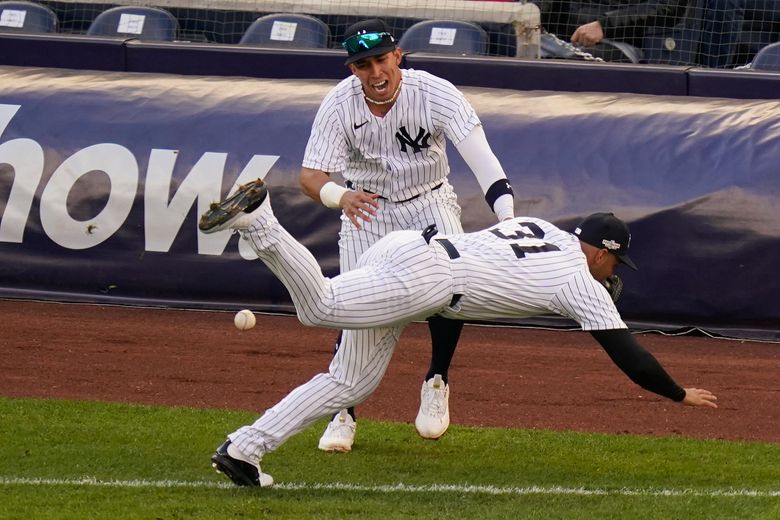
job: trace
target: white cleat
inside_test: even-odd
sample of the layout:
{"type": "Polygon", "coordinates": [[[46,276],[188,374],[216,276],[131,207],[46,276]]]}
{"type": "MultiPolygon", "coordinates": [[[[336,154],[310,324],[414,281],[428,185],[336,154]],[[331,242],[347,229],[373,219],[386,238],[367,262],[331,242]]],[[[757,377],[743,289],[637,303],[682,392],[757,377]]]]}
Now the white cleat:
{"type": "Polygon", "coordinates": [[[437,374],[432,378],[423,383],[421,391],[421,403],[419,411],[415,421],[415,425],[418,432],[421,437],[434,440],[439,438],[447,431],[450,421],[448,402],[449,396],[449,386],[443,382],[441,375],[437,374]]]}
{"type": "Polygon", "coordinates": [[[356,429],[356,423],[346,410],[342,410],[328,425],[319,442],[318,448],[323,451],[330,452],[350,452],[354,441],[356,429]]]}

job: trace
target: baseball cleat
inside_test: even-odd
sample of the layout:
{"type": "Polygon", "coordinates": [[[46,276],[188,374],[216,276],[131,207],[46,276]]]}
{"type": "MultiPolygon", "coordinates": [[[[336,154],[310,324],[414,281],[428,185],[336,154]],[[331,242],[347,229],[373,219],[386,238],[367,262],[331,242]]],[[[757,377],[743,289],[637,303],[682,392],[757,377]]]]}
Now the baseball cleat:
{"type": "Polygon", "coordinates": [[[261,179],[258,179],[239,186],[235,193],[222,201],[212,203],[209,209],[201,216],[198,226],[203,233],[213,233],[227,229],[239,229],[252,223],[256,217],[251,214],[259,208],[268,197],[267,187],[261,179]]]}
{"type": "Polygon", "coordinates": [[[211,458],[212,466],[217,472],[225,475],[233,481],[237,486],[268,487],[273,485],[273,479],[270,475],[263,473],[258,465],[254,464],[244,457],[232,444],[230,440],[226,440],[222,445],[218,447],[215,453],[211,458]]]}
{"type": "Polygon", "coordinates": [[[319,442],[318,448],[323,451],[330,452],[350,452],[353,444],[356,430],[356,423],[346,410],[342,410],[328,425],[319,442]]]}
{"type": "Polygon", "coordinates": [[[449,425],[450,420],[448,403],[449,395],[449,386],[443,382],[441,375],[437,374],[432,378],[423,383],[421,391],[421,405],[415,421],[415,425],[418,432],[421,437],[434,440],[440,438],[446,431],[449,425]]]}

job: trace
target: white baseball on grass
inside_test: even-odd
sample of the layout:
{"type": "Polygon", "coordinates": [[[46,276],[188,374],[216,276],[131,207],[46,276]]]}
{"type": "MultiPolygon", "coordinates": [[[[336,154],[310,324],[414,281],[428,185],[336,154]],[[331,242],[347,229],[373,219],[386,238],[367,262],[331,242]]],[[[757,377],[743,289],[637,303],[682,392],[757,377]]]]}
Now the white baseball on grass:
{"type": "Polygon", "coordinates": [[[245,309],[236,313],[234,319],[234,323],[236,327],[240,330],[245,331],[250,329],[254,327],[256,323],[256,319],[254,315],[250,310],[245,309]]]}

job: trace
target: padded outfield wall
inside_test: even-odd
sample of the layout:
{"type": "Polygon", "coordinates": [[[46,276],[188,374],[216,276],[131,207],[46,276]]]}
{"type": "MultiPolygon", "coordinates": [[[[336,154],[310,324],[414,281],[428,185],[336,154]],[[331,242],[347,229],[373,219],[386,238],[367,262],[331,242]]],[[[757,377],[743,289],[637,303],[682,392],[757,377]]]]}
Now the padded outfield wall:
{"type": "MultiPolygon", "coordinates": [[[[208,308],[250,308],[269,311],[291,311],[287,292],[233,235],[203,235],[197,231],[197,218],[210,202],[226,194],[235,182],[265,176],[272,187],[274,206],[281,222],[319,257],[328,275],[336,273],[339,213],[319,206],[300,193],[296,180],[309,129],[319,102],[336,80],[286,80],[184,76],[0,67],[0,296],[208,308]]],[[[542,217],[570,229],[585,214],[610,209],[629,222],[633,232],[632,255],[641,271],[623,273],[627,288],[619,306],[629,323],[674,329],[694,326],[735,336],[780,339],[780,284],[774,270],[780,254],[780,171],[780,105],[773,101],[623,94],[521,91],[467,87],[464,92],[480,114],[489,139],[517,191],[516,213],[542,217]]],[[[464,227],[474,230],[494,222],[475,180],[452,148],[451,177],[464,207],[464,227]]]]}

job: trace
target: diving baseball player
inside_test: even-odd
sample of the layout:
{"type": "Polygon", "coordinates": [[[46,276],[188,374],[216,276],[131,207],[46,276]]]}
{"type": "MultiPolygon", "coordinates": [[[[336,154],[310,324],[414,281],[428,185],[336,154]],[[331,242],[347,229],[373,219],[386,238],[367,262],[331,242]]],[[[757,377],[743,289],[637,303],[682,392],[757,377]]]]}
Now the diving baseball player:
{"type": "MultiPolygon", "coordinates": [[[[449,172],[446,150],[446,138],[454,144],[478,180],[488,204],[500,220],[513,217],[513,194],[502,167],[489,146],[477,114],[460,91],[447,81],[422,71],[400,69],[401,53],[387,25],[380,19],[358,22],[346,30],[343,46],[349,54],[346,63],[353,75],[338,84],[323,100],[316,116],[305,152],[299,181],[305,194],[328,207],[342,209],[342,224],[339,241],[340,271],[344,273],[354,268],[361,255],[380,238],[395,230],[421,230],[433,224],[444,233],[461,233],[460,209],[454,191],[447,179],[449,172]],[[330,173],[340,173],[346,182],[346,188],[331,180],[330,173]]],[[[432,339],[432,359],[421,390],[421,405],[415,424],[421,437],[435,439],[444,434],[449,424],[448,395],[448,370],[463,324],[437,316],[428,321],[432,339]]],[[[340,345],[350,344],[350,357],[339,356],[336,373],[345,381],[360,368],[376,333],[369,330],[343,332],[340,345]]],[[[354,411],[335,416],[320,439],[319,448],[328,451],[351,451],[355,432],[354,411]]]]}
{"type": "Polygon", "coordinates": [[[289,291],[302,324],[347,329],[370,329],[363,345],[341,344],[327,373],[319,374],[290,393],[253,423],[232,432],[212,457],[213,466],[238,485],[269,486],[274,480],[259,469],[260,458],[318,419],[365,400],[380,383],[402,330],[409,322],[437,315],[459,320],[484,320],[555,313],[575,320],[599,342],[615,364],[640,386],[667,398],[690,405],[716,407],[714,394],[704,389],[679,387],[651,354],[641,347],[629,332],[602,282],[622,263],[637,269],[628,254],[630,235],[627,225],[610,213],[596,213],[586,218],[572,235],[539,218],[516,217],[479,232],[438,235],[433,225],[424,231],[393,231],[366,250],[354,269],[333,278],[325,278],[314,257],[279,224],[272,211],[266,185],[260,180],[242,186],[222,203],[216,203],[202,217],[198,227],[207,234],[227,229],[237,230],[289,291]],[[362,355],[360,364],[349,363],[354,370],[345,373],[342,367],[353,358],[358,347],[362,355]]]}

